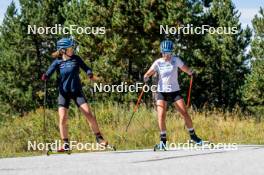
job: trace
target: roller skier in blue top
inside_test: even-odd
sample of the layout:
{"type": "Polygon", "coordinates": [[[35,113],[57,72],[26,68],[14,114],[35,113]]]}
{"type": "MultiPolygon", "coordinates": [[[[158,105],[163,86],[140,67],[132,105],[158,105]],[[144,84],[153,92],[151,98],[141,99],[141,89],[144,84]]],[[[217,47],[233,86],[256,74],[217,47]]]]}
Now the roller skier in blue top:
{"type": "Polygon", "coordinates": [[[98,124],[96,119],[92,113],[85,96],[83,93],[80,79],[79,75],[80,71],[80,67],[84,71],[91,80],[95,80],[92,70],[86,65],[80,57],[74,54],[74,48],[75,44],[73,40],[68,38],[61,38],[57,43],[57,51],[51,55],[56,58],[53,62],[49,67],[46,73],[42,75],[42,80],[44,81],[48,80],[55,71],[59,71],[59,84],[58,88],[59,92],[58,100],[59,126],[61,139],[64,141],[64,146],[57,152],[62,152],[67,151],[70,149],[67,125],[68,111],[70,100],[73,99],[75,103],[79,108],[82,112],[86,118],[94,134],[95,134],[96,140],[100,145],[107,146],[108,142],[104,139],[99,129],[98,124]]]}

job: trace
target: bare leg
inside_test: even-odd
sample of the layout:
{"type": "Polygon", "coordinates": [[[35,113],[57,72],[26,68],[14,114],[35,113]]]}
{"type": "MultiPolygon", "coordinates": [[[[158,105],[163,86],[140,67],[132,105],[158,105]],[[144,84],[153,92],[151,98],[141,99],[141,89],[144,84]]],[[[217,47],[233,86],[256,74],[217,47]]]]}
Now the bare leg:
{"type": "Polygon", "coordinates": [[[108,143],[102,136],[100,132],[98,124],[96,119],[93,115],[88,104],[86,103],[85,103],[80,106],[80,109],[85,116],[86,117],[86,121],[90,124],[89,125],[94,133],[95,134],[97,143],[99,143],[99,144],[104,146],[108,145],[108,143]]]}
{"type": "Polygon", "coordinates": [[[83,103],[85,104],[82,104],[79,108],[82,112],[84,115],[86,119],[89,124],[89,125],[94,133],[95,134],[100,133],[100,132],[96,118],[94,117],[92,113],[88,104],[87,103],[83,103]]]}
{"type": "Polygon", "coordinates": [[[179,111],[185,122],[185,124],[187,127],[188,128],[193,128],[192,120],[189,115],[188,113],[183,99],[179,99],[181,100],[177,100],[174,104],[177,110],[179,111]]]}
{"type": "Polygon", "coordinates": [[[163,100],[157,100],[157,106],[158,120],[159,128],[161,132],[164,131],[166,131],[166,124],[165,119],[166,121],[166,116],[167,102],[163,100]]]}
{"type": "Polygon", "coordinates": [[[188,113],[183,99],[182,99],[175,101],[175,106],[179,112],[180,112],[182,117],[184,118],[185,124],[187,127],[190,135],[191,141],[192,139],[195,143],[199,144],[202,144],[202,140],[197,136],[193,128],[192,120],[189,115],[188,113]]]}
{"type": "Polygon", "coordinates": [[[59,113],[59,123],[60,135],[62,139],[68,139],[68,132],[67,123],[68,113],[68,109],[64,107],[59,107],[58,111],[59,113]]]}

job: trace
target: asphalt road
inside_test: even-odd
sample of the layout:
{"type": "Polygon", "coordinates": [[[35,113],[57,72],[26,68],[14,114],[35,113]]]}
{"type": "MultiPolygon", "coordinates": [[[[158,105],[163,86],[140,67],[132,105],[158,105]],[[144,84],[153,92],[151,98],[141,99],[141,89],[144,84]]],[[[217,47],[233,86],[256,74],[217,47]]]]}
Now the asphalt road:
{"type": "Polygon", "coordinates": [[[264,175],[264,146],[252,145],[240,145],[237,150],[216,149],[194,150],[178,149],[159,152],[155,152],[152,150],[135,150],[125,151],[107,152],[85,153],[77,153],[69,155],[60,155],[24,157],[14,158],[8,158],[0,159],[0,175],[72,175],[77,174],[86,175],[90,174],[103,175],[111,174],[112,175],[124,175],[128,174],[139,175],[178,175],[244,175],[264,175]]]}

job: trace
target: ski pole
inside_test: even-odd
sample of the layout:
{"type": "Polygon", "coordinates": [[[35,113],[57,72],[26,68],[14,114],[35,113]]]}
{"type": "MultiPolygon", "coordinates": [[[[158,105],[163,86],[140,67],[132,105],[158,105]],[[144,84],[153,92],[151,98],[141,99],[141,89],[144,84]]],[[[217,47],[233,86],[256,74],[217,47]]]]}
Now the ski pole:
{"type": "Polygon", "coordinates": [[[187,107],[191,106],[190,105],[191,89],[192,89],[193,76],[191,76],[189,88],[188,93],[187,103],[187,107]]]}
{"type": "MultiPolygon", "coordinates": [[[[89,90],[92,96],[91,106],[91,108],[93,104],[93,109],[94,107],[93,111],[95,118],[96,116],[95,104],[96,102],[95,95],[95,91],[93,87],[90,87],[89,90]]],[[[100,79],[94,75],[93,76],[93,77],[94,78],[90,79],[92,83],[93,84],[100,79]]]]}
{"type": "Polygon", "coordinates": [[[128,129],[132,120],[132,119],[138,108],[141,100],[144,93],[144,88],[146,85],[145,83],[144,86],[143,85],[142,90],[139,96],[135,107],[134,108],[132,115],[130,118],[129,122],[126,128],[126,133],[128,129]]]}
{"type": "Polygon", "coordinates": [[[92,95],[91,108],[93,104],[93,109],[94,117],[96,118],[95,104],[95,96],[94,89],[93,88],[89,88],[90,92],[92,95]]]}
{"type": "Polygon", "coordinates": [[[44,84],[44,94],[43,109],[43,142],[46,143],[46,105],[47,91],[47,82],[45,79],[44,84]]]}

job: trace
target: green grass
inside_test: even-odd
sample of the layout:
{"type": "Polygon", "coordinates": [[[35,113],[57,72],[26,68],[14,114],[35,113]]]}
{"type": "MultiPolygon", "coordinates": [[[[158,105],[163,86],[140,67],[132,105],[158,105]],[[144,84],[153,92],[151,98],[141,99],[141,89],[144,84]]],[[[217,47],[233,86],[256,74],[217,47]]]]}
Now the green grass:
{"type": "MultiPolygon", "coordinates": [[[[130,149],[152,148],[154,144],[159,141],[159,132],[156,118],[156,113],[154,108],[147,108],[144,105],[140,106],[139,110],[135,115],[128,132],[125,132],[126,126],[132,113],[133,106],[121,106],[117,104],[108,103],[110,104],[97,104],[93,111],[96,109],[96,116],[102,132],[105,137],[112,144],[116,145],[119,150],[130,149]]],[[[190,114],[192,117],[197,134],[206,140],[210,140],[216,143],[260,144],[264,144],[264,122],[256,123],[254,119],[249,116],[245,116],[241,112],[223,113],[220,111],[210,111],[198,112],[190,110],[190,114]]],[[[0,126],[0,157],[10,157],[35,155],[44,154],[40,151],[27,151],[28,141],[32,141],[43,142],[43,110],[41,108],[33,112],[29,113],[25,116],[11,119],[0,126]]],[[[70,139],[79,142],[95,142],[94,137],[84,118],[77,108],[70,108],[70,115],[68,123],[69,127],[70,139]]],[[[184,130],[184,123],[178,112],[170,109],[167,114],[167,126],[168,138],[169,142],[184,143],[189,137],[185,128],[184,130]]],[[[46,137],[48,141],[59,140],[58,117],[57,111],[50,110],[46,110],[47,122],[47,128],[46,137]]]]}

